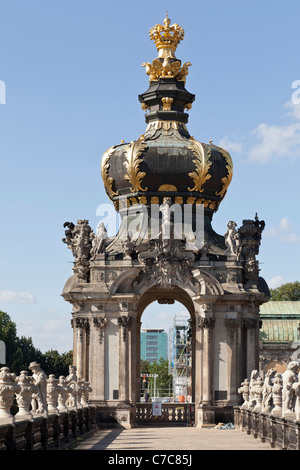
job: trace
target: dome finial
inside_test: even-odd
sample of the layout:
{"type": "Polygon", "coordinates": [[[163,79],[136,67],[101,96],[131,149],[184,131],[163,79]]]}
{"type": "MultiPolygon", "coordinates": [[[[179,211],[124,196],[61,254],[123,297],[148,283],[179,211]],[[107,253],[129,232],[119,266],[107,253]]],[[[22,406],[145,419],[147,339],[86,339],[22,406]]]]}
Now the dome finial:
{"type": "Polygon", "coordinates": [[[149,32],[150,39],[155,41],[155,44],[159,52],[163,51],[159,56],[164,57],[167,51],[168,56],[175,57],[174,53],[177,47],[177,46],[184,37],[184,29],[176,23],[170,26],[170,20],[167,13],[166,17],[164,20],[164,25],[158,24],[151,28],[149,32]]]}

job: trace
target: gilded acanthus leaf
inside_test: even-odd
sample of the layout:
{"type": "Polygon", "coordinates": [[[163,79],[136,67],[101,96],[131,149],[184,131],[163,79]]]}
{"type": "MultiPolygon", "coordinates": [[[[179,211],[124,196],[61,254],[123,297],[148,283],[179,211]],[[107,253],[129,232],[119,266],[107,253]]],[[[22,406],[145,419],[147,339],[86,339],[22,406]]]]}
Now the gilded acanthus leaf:
{"type": "Polygon", "coordinates": [[[104,184],[108,194],[110,197],[117,196],[119,195],[118,191],[114,191],[112,187],[114,179],[113,178],[109,176],[110,158],[110,157],[115,151],[115,146],[113,146],[106,150],[106,151],[103,155],[101,163],[101,173],[104,184]]]}
{"type": "Polygon", "coordinates": [[[131,183],[132,187],[130,188],[131,192],[142,191],[147,191],[148,188],[141,188],[142,180],[147,173],[139,171],[139,166],[142,161],[143,160],[139,158],[144,150],[148,147],[146,145],[144,142],[144,136],[141,136],[137,141],[131,142],[125,147],[125,160],[124,164],[126,168],[127,172],[123,178],[127,180],[131,183]]]}
{"type": "Polygon", "coordinates": [[[230,154],[225,150],[223,148],[219,148],[220,153],[222,154],[225,159],[227,164],[226,165],[227,175],[221,179],[222,184],[222,188],[219,192],[215,192],[215,195],[220,196],[223,198],[231,182],[233,174],[233,163],[230,154]]]}
{"type": "Polygon", "coordinates": [[[193,162],[194,164],[195,162],[196,170],[188,175],[193,179],[194,183],[194,188],[188,188],[189,191],[203,192],[204,190],[203,186],[207,180],[211,178],[211,175],[208,173],[212,163],[209,158],[210,154],[210,151],[204,153],[203,145],[195,139],[191,138],[190,139],[191,144],[188,147],[193,153],[196,158],[193,162]]]}

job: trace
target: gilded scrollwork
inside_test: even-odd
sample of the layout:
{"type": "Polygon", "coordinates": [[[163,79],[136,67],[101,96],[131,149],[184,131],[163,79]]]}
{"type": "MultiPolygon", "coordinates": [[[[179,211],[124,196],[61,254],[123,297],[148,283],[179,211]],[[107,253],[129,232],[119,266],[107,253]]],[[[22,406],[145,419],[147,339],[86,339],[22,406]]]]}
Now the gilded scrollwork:
{"type": "Polygon", "coordinates": [[[115,146],[113,146],[104,152],[101,163],[101,173],[104,184],[107,191],[110,197],[117,196],[119,195],[118,191],[114,191],[112,186],[113,186],[114,179],[113,178],[109,176],[108,172],[110,167],[110,159],[111,155],[115,152],[115,146]]]}
{"type": "Polygon", "coordinates": [[[212,163],[210,160],[210,151],[206,152],[204,150],[203,145],[192,137],[190,139],[190,144],[188,147],[193,153],[196,158],[193,162],[196,166],[196,170],[188,175],[193,179],[194,183],[194,188],[188,188],[189,192],[190,191],[204,192],[203,186],[207,180],[211,178],[209,171],[212,163]]]}
{"type": "Polygon", "coordinates": [[[124,165],[126,168],[127,172],[123,178],[127,180],[131,183],[132,187],[130,188],[131,192],[143,191],[147,191],[148,188],[142,188],[142,180],[147,173],[139,171],[139,166],[142,161],[143,160],[139,158],[144,150],[148,147],[144,142],[144,136],[142,135],[139,139],[126,145],[125,150],[125,160],[124,165]]]}
{"type": "Polygon", "coordinates": [[[215,195],[220,196],[223,198],[231,182],[233,174],[233,163],[230,155],[227,151],[223,149],[218,147],[221,154],[222,154],[226,161],[226,165],[227,175],[221,179],[222,183],[222,187],[220,191],[219,192],[215,192],[215,195]]]}

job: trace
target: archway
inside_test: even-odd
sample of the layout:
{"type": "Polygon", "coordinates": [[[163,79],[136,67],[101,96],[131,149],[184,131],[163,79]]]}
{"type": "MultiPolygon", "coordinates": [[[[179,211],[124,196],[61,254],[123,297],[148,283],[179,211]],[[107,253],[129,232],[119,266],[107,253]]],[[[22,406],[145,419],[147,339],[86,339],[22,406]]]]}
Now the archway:
{"type": "MultiPolygon", "coordinates": [[[[135,386],[136,406],[137,410],[145,402],[141,387],[142,382],[141,377],[142,373],[141,366],[141,336],[142,330],[149,330],[148,343],[153,352],[155,346],[155,339],[163,329],[168,338],[167,353],[168,371],[172,378],[171,394],[164,390],[159,390],[159,377],[154,390],[154,378],[148,378],[148,384],[152,384],[149,402],[158,402],[163,408],[163,418],[156,417],[155,422],[189,422],[193,419],[190,414],[194,416],[195,384],[195,315],[193,302],[188,294],[179,287],[166,291],[152,287],[142,295],[138,304],[135,333],[136,340],[135,359],[136,377],[135,386]],[[164,314],[164,320],[162,323],[162,317],[158,314],[164,314]],[[191,405],[193,409],[191,413],[191,405]]],[[[150,408],[151,404],[149,403],[147,417],[151,416],[150,408]]]]}

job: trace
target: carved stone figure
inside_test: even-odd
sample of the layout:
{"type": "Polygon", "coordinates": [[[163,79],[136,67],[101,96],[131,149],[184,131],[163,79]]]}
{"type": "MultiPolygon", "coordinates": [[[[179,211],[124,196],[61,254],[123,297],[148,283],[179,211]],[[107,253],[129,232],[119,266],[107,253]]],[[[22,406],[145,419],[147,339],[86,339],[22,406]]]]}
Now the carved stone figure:
{"type": "Polygon", "coordinates": [[[66,405],[69,394],[72,390],[71,389],[67,384],[65,376],[60,376],[58,380],[59,389],[58,400],[58,411],[61,412],[66,412],[68,409],[66,405]]]}
{"type": "Polygon", "coordinates": [[[160,210],[162,214],[161,235],[163,240],[169,240],[171,237],[171,216],[170,218],[171,212],[170,208],[171,204],[171,198],[167,197],[163,199],[163,204],[160,205],[160,210]]]}
{"type": "Polygon", "coordinates": [[[196,257],[191,251],[185,250],[186,242],[185,240],[157,240],[150,240],[148,246],[148,250],[145,248],[139,251],[139,260],[143,268],[137,283],[139,283],[145,278],[148,283],[156,282],[157,286],[161,289],[174,289],[174,284],[179,283],[185,285],[190,282],[194,282],[193,276],[190,270],[190,262],[196,257]]]}
{"type": "Polygon", "coordinates": [[[91,255],[91,259],[94,260],[97,254],[101,254],[104,253],[105,249],[105,245],[107,237],[107,231],[105,226],[103,222],[101,222],[98,226],[96,234],[93,238],[92,241],[91,255]]]}
{"type": "Polygon", "coordinates": [[[271,414],[279,414],[281,417],[282,409],[282,381],[281,374],[277,373],[276,374],[273,381],[272,392],[272,398],[274,406],[271,411],[271,414]]]}
{"type": "Polygon", "coordinates": [[[133,240],[133,236],[131,232],[129,231],[127,231],[125,235],[125,239],[122,241],[122,245],[125,256],[125,258],[130,259],[132,254],[133,254],[135,244],[133,240]]]}
{"type": "Polygon", "coordinates": [[[283,412],[284,414],[291,411],[294,411],[295,401],[295,392],[293,386],[294,383],[297,382],[297,377],[296,373],[299,367],[299,363],[295,361],[291,361],[288,365],[287,370],[282,374],[283,386],[283,391],[282,389],[283,397],[283,412]]]}
{"type": "Polygon", "coordinates": [[[238,225],[233,221],[229,221],[227,224],[227,231],[224,236],[225,236],[225,243],[227,247],[227,253],[230,255],[235,255],[236,253],[236,243],[235,236],[237,233],[236,226],[238,225]]]}
{"type": "Polygon", "coordinates": [[[89,398],[89,394],[92,390],[91,386],[90,388],[90,384],[87,380],[83,380],[83,392],[81,398],[81,403],[83,407],[85,407],[89,406],[89,402],[88,404],[89,398]]]}
{"type": "Polygon", "coordinates": [[[47,414],[47,377],[46,373],[42,370],[40,365],[36,362],[31,362],[28,368],[32,371],[34,382],[37,387],[37,391],[32,396],[32,402],[31,404],[33,412],[41,414],[47,414]]]}
{"type": "Polygon", "coordinates": [[[77,406],[77,382],[76,367],[70,364],[69,369],[69,374],[66,378],[66,381],[67,385],[72,389],[69,393],[68,399],[66,404],[68,408],[76,408],[77,406]]]}
{"type": "Polygon", "coordinates": [[[269,369],[267,373],[264,382],[262,393],[262,411],[267,413],[270,412],[273,404],[272,400],[273,394],[272,388],[273,386],[272,379],[275,377],[276,371],[275,369],[269,369]]]}
{"type": "Polygon", "coordinates": [[[293,388],[295,397],[295,406],[296,420],[300,420],[300,382],[298,377],[298,382],[296,382],[293,384],[293,388]]]}
{"type": "Polygon", "coordinates": [[[258,380],[259,375],[259,371],[257,370],[253,370],[251,373],[249,389],[249,404],[248,408],[253,408],[256,402],[256,394],[255,387],[257,378],[258,380]]]}
{"type": "Polygon", "coordinates": [[[87,220],[83,219],[84,220],[78,220],[76,227],[73,223],[67,222],[63,225],[69,229],[65,231],[66,237],[61,240],[72,250],[74,258],[74,265],[73,270],[77,277],[79,281],[87,282],[89,279],[89,261],[91,252],[92,244],[92,240],[94,237],[93,231],[89,225],[87,220]]]}

